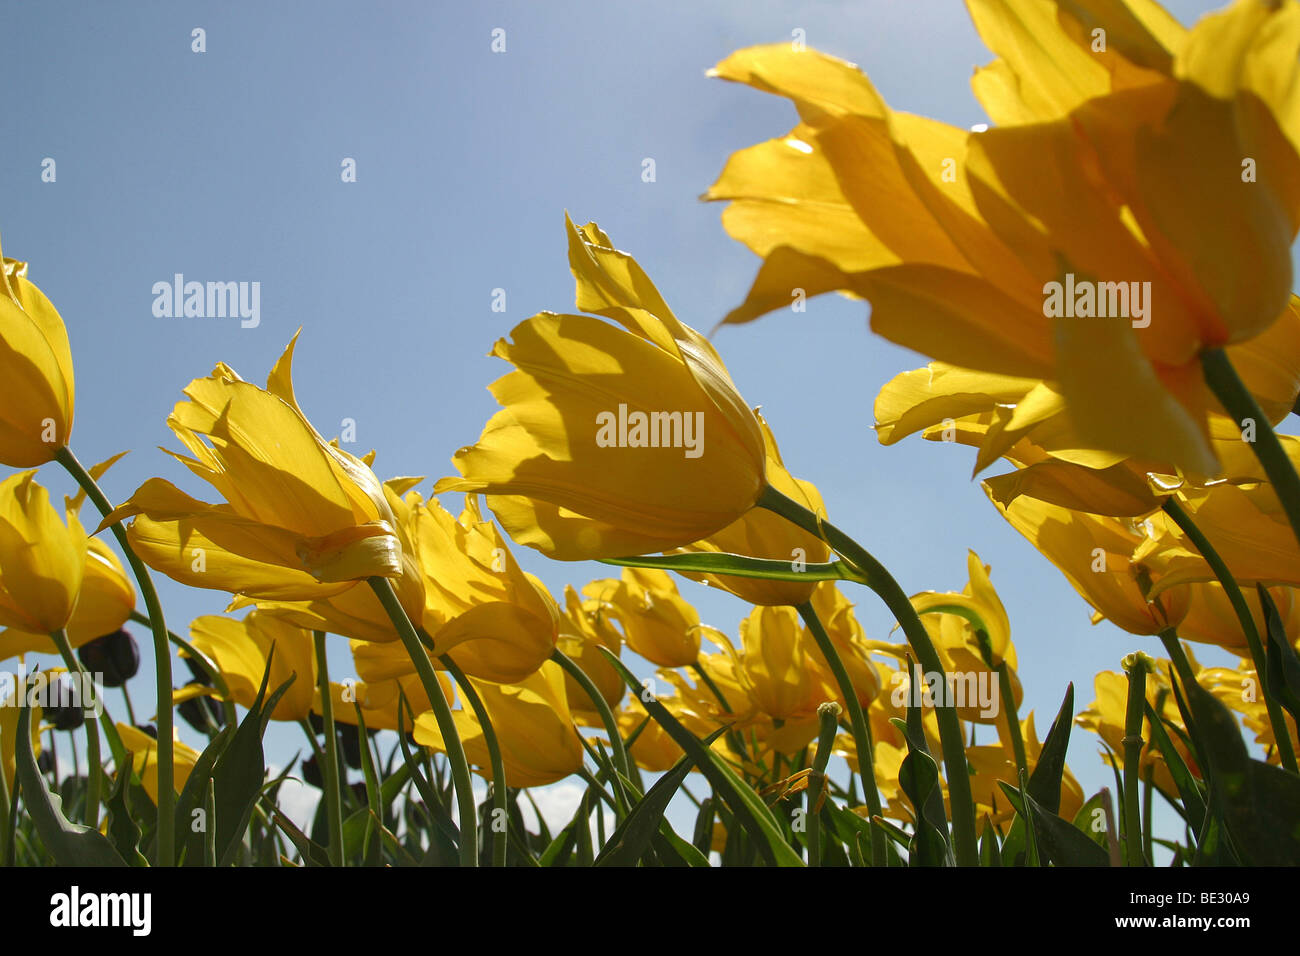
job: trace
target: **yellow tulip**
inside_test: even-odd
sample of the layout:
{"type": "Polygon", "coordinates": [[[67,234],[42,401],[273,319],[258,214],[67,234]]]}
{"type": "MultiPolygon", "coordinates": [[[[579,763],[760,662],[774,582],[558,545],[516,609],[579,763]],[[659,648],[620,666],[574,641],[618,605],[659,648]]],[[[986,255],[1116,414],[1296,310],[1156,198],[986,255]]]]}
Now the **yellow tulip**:
{"type": "Polygon", "coordinates": [[[725,528],[753,507],[764,487],[765,447],[760,427],[707,338],[678,320],[635,260],[619,250],[593,222],[579,229],[566,219],[570,265],[577,282],[576,308],[615,320],[617,326],[588,315],[539,314],[513,329],[513,341],[499,340],[491,352],[516,366],[490,388],[503,407],[488,423],[477,445],[459,450],[453,460],[462,477],[441,479],[434,491],[484,492],[491,509],[514,540],[562,560],[642,554],[687,546],[725,528]]]}
{"type": "Polygon", "coordinates": [[[516,683],[536,671],[555,649],[561,613],[543,583],[520,568],[495,525],[480,516],[476,497],[469,495],[459,520],[432,499],[426,506],[413,491],[406,498],[414,528],[413,536],[425,582],[425,625],[433,640],[433,656],[447,655],[470,676],[501,683],[516,683]]]}
{"type": "Polygon", "coordinates": [[[953,691],[957,698],[957,713],[962,719],[977,723],[1001,725],[1005,723],[997,665],[1006,662],[1013,700],[1018,708],[1024,694],[1016,670],[1016,653],[1010,637],[1010,624],[1005,610],[991,582],[988,569],[974,551],[968,551],[969,581],[962,593],[923,592],[910,598],[938,651],[946,673],[954,677],[953,691]],[[956,609],[972,613],[984,623],[992,655],[993,668],[986,663],[972,622],[956,609]]]}
{"type": "MultiPolygon", "coordinates": [[[[565,586],[566,609],[560,624],[558,649],[575,662],[590,679],[611,709],[617,709],[625,694],[626,686],[620,674],[606,658],[600,648],[605,648],[616,655],[621,653],[622,637],[602,608],[601,602],[593,599],[582,600],[572,586],[565,586]]],[[[565,678],[566,696],[570,709],[580,723],[596,724],[600,719],[596,706],[578,683],[566,673],[565,678]]]]}
{"type": "Polygon", "coordinates": [[[650,718],[637,696],[633,695],[624,709],[617,714],[619,732],[626,739],[639,727],[643,727],[629,749],[629,754],[639,767],[649,772],[655,773],[669,770],[683,755],[683,751],[658,722],[650,718]]]}
{"type": "MultiPolygon", "coordinates": [[[[1243,658],[1235,670],[1223,667],[1203,668],[1197,674],[1198,682],[1230,709],[1240,714],[1246,728],[1255,732],[1255,741],[1264,751],[1267,761],[1276,765],[1281,762],[1273,726],[1268,713],[1260,680],[1252,662],[1243,658]]],[[[1300,737],[1294,716],[1284,711],[1282,715],[1291,739],[1293,752],[1300,746],[1300,737]]],[[[1287,634],[1296,634],[1292,628],[1287,634]]]]}
{"type": "Polygon", "coordinates": [[[975,369],[1054,382],[1069,409],[1073,425],[1092,447],[1121,454],[1144,454],[1207,474],[1217,468],[1205,422],[1215,406],[1198,366],[1201,353],[1259,336],[1285,313],[1291,293],[1290,247],[1300,223],[1300,118],[1287,93],[1300,39],[1300,7],[1261,0],[1243,0],[1185,32],[1162,15],[1138,16],[1120,3],[1088,16],[1114,40],[1106,56],[1095,56],[1078,21],[1037,0],[972,4],[980,33],[1002,58],[976,76],[976,90],[998,127],[976,133],[890,110],[866,77],[846,62],[784,45],[741,50],[717,66],[715,75],[792,98],[803,121],[790,134],[733,156],[708,198],[733,201],[723,223],[766,260],[749,296],[727,321],[746,321],[789,301],[789,290],[847,291],[872,301],[871,328],[897,343],[975,369]],[[1101,287],[1111,299],[1104,318],[1090,317],[1096,303],[1074,310],[1074,279],[1091,291],[1096,283],[1124,283],[1144,300],[1120,303],[1117,285],[1101,287]]]}
{"type": "MultiPolygon", "coordinates": [[[[677,549],[671,553],[718,552],[789,561],[801,568],[809,562],[819,563],[831,560],[831,551],[824,542],[768,509],[754,508],[718,532],[685,548],[677,549]]],[[[684,572],[684,576],[724,589],[755,605],[797,605],[809,600],[816,584],[747,578],[731,575],[684,572]]],[[[763,432],[767,456],[766,481],[774,488],[815,513],[825,516],[825,508],[820,493],[812,483],[795,478],[786,470],[769,426],[756,410],[756,415],[763,432]]]]}
{"type": "MultiPolygon", "coordinates": [[[[998,744],[967,747],[967,759],[972,771],[972,789],[977,807],[976,814],[979,819],[988,816],[996,823],[1009,823],[1017,814],[998,785],[999,780],[1016,788],[1020,785],[1013,747],[1005,724],[999,724],[1000,739],[998,744]]],[[[1068,766],[1063,767],[1058,815],[1068,821],[1072,821],[1083,805],[1084,795],[1080,785],[1068,766]]],[[[1030,713],[1021,723],[1021,736],[1024,744],[1028,772],[1033,774],[1043,750],[1034,725],[1034,713],[1030,713]]]]}
{"type": "MultiPolygon", "coordinates": [[[[87,540],[85,532],[74,513],[69,513],[65,524],[51,505],[47,491],[34,480],[35,471],[26,471],[11,476],[0,483],[0,623],[28,635],[47,635],[65,627],[73,615],[84,577],[87,560],[87,540]]],[[[19,649],[11,652],[0,651],[5,656],[23,652],[19,649]]]]}
{"type": "MultiPolygon", "coordinates": [[[[0,685],[0,769],[4,774],[8,793],[13,794],[16,753],[17,727],[20,708],[20,699],[14,695],[27,693],[10,674],[0,685]]],[[[40,728],[42,709],[38,706],[32,706],[30,727],[33,752],[39,755],[41,751],[40,728]]]]}
{"type": "Polygon", "coordinates": [[[75,388],[71,354],[66,330],[60,315],[41,290],[27,279],[27,263],[0,257],[4,266],[0,274],[0,381],[5,381],[5,400],[0,408],[0,463],[17,468],[35,467],[50,461],[68,442],[73,422],[75,388]]]}
{"type": "MultiPolygon", "coordinates": [[[[357,726],[356,710],[358,705],[368,730],[402,730],[409,734],[413,732],[415,724],[414,717],[432,710],[422,682],[408,662],[409,672],[394,678],[377,678],[372,681],[332,681],[330,687],[333,716],[336,723],[351,726],[357,726]]],[[[436,674],[443,695],[449,700],[454,698],[452,679],[444,671],[436,674]]],[[[322,714],[321,696],[318,687],[313,697],[312,712],[322,714]]],[[[371,648],[382,646],[367,642],[354,642],[354,654],[359,647],[371,648]]]]}
{"type": "Polygon", "coordinates": [[[621,580],[605,579],[590,582],[583,590],[584,596],[601,601],[608,616],[621,625],[626,643],[634,652],[662,667],[687,666],[696,662],[700,651],[700,620],[697,612],[679,593],[671,575],[660,569],[623,568],[621,580]]]}
{"type": "Polygon", "coordinates": [[[781,721],[803,719],[815,714],[820,703],[837,698],[838,693],[826,679],[826,674],[815,662],[813,638],[801,625],[797,614],[792,608],[757,606],[740,624],[742,647],[739,656],[739,673],[751,697],[766,715],[781,721]]]}
{"type": "MultiPolygon", "coordinates": [[[[70,645],[75,649],[93,640],[121,629],[128,620],[135,607],[135,592],[130,577],[113,551],[100,538],[88,538],[87,543],[86,564],[77,601],[66,628],[70,645]]],[[[10,628],[0,633],[0,658],[36,652],[56,654],[55,646],[47,633],[26,633],[19,629],[10,628]]]]}
{"type": "Polygon", "coordinates": [[[212,484],[227,500],[217,506],[192,498],[161,478],[149,479],[102,524],[134,516],[128,531],[132,546],[150,566],[185,584],[271,600],[308,600],[340,594],[370,576],[400,577],[403,573],[402,550],[382,487],[365,463],[323,440],[298,408],[290,375],[296,335],[272,370],[265,390],[246,382],[223,363],[208,377],[191,382],[167,422],[192,456],[174,455],[195,474],[212,484]]]}
{"type": "Polygon", "coordinates": [[[316,664],[311,633],[260,611],[252,611],[241,620],[219,615],[206,615],[195,619],[190,626],[191,644],[213,662],[226,680],[232,701],[249,709],[253,706],[270,658],[271,667],[267,688],[268,696],[293,675],[294,680],[271,713],[271,720],[294,721],[307,717],[311,710],[316,679],[316,664]]]}
{"type": "MultiPolygon", "coordinates": [[[[511,685],[489,683],[470,678],[482,700],[499,742],[506,775],[505,786],[520,788],[542,786],[559,781],[580,769],[585,755],[565,699],[563,672],[559,665],[548,661],[536,672],[521,682],[511,685]]],[[[485,779],[492,780],[491,764],[481,728],[473,711],[462,707],[452,713],[468,760],[485,779]]],[[[427,713],[417,718],[414,735],[419,744],[441,751],[445,747],[434,714],[427,713]]]]}
{"type": "MultiPolygon", "coordinates": [[[[876,668],[869,658],[871,647],[865,640],[862,627],[853,613],[853,606],[834,581],[823,581],[816,586],[811,597],[812,607],[830,638],[849,676],[860,704],[865,708],[879,693],[880,683],[876,668]]],[[[808,650],[826,675],[834,675],[819,648],[814,642],[808,650]]],[[[832,678],[827,676],[837,701],[846,704],[832,678]]]]}
{"type": "MultiPolygon", "coordinates": [[[[115,726],[123,745],[133,756],[133,769],[139,776],[146,792],[156,806],[158,799],[158,773],[156,760],[157,742],[153,737],[136,727],[120,722],[115,726]]],[[[174,781],[177,794],[182,790],[201,754],[175,737],[173,746],[174,764],[174,781]]]]}
{"type": "Polygon", "coordinates": [[[1152,546],[1172,535],[1172,522],[1161,513],[1154,514],[1143,523],[1076,512],[1034,498],[1019,497],[1006,506],[996,502],[1004,517],[1061,571],[1073,587],[1097,611],[1094,621],[1103,617],[1132,634],[1151,635],[1178,624],[1186,614],[1189,598],[1186,588],[1174,588],[1158,596],[1152,592],[1163,583],[1156,563],[1159,550],[1152,546]]]}

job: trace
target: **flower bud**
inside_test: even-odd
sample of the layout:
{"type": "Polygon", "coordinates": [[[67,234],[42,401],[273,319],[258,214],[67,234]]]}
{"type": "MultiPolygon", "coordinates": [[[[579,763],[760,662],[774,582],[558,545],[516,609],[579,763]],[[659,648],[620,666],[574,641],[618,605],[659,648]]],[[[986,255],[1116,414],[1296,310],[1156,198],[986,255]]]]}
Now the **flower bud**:
{"type": "Polygon", "coordinates": [[[132,635],[123,628],[115,632],[95,639],[82,646],[78,651],[78,656],[83,666],[92,673],[100,677],[100,681],[104,687],[119,687],[136,674],[140,663],[139,649],[132,635]]]}

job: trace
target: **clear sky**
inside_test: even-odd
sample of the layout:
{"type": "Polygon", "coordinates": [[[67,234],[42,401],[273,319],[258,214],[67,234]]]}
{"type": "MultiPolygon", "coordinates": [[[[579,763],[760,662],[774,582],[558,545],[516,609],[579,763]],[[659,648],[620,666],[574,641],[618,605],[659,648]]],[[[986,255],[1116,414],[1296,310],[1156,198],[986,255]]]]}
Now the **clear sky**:
{"type": "MultiPolygon", "coordinates": [[[[969,88],[971,69],[991,59],[957,0],[869,0],[865,2],[446,3],[240,2],[6,3],[0,57],[4,254],[22,259],[65,318],[76,364],[77,408],[72,447],[86,465],[131,448],[103,484],[116,501],[156,474],[210,500],[213,493],[155,448],[177,446],[164,420],[186,384],[221,360],[259,384],[299,325],[295,382],[302,407],[327,437],[355,419],[358,454],[376,447],[379,476],[451,474],[450,454],[475,440],[496,405],[484,387],[508,367],[485,356],[494,340],[537,311],[574,309],[562,224],[567,209],[578,224],[593,219],[648,271],[680,318],[706,331],[743,298],[759,261],[720,228],[721,206],[698,201],[733,151],[788,131],[797,118],[787,101],[705,77],[705,70],[736,49],[805,33],[807,45],[861,64],[892,106],[964,126],[986,121],[969,88]],[[153,287],[179,273],[191,280],[261,282],[260,324],[244,329],[238,319],[155,318],[153,287]],[[491,52],[493,29],[505,29],[506,53],[491,52]],[[642,159],[655,159],[656,182],[642,182],[642,159]],[[341,163],[355,159],[356,182],[341,182],[341,163]],[[490,310],[496,288],[506,290],[506,313],[490,310]],[[206,53],[192,52],[194,28],[205,30],[206,53]],[[44,159],[55,160],[56,181],[42,182],[44,159]]],[[[999,516],[971,475],[972,450],[911,439],[887,449],[873,435],[872,403],[881,384],[926,360],[869,334],[864,304],[823,296],[799,316],[786,312],[716,334],[715,342],[746,399],[763,407],[791,471],[818,484],[833,519],[875,553],[908,591],[961,589],[968,548],[984,558],[1010,615],[1027,701],[1044,733],[1070,680],[1080,709],[1092,701],[1092,677],[1136,648],[1159,654],[1159,641],[1088,623],[1090,610],[1055,569],[999,516]]],[[[225,597],[159,582],[169,624],[182,632],[194,616],[223,610],[225,597]]],[[[519,548],[521,561],[560,595],[564,586],[617,573],[601,565],[555,563],[519,548]]],[[[682,580],[705,621],[734,634],[747,604],[682,580]]],[[[1088,793],[1113,782],[1092,737],[1076,729],[1069,762],[1088,793]]],[[[869,637],[885,639],[893,622],[869,591],[851,592],[869,637]]],[[[283,763],[304,745],[295,726],[270,731],[270,757],[283,763]]],[[[1188,0],[1166,4],[1186,24],[1216,5],[1188,0]]],[[[133,687],[138,710],[152,713],[147,661],[133,687]]],[[[40,478],[58,492],[71,487],[53,465],[40,478]]],[[[346,674],[346,643],[339,639],[331,668],[346,674]]],[[[1207,649],[1202,661],[1236,663],[1207,649]]]]}

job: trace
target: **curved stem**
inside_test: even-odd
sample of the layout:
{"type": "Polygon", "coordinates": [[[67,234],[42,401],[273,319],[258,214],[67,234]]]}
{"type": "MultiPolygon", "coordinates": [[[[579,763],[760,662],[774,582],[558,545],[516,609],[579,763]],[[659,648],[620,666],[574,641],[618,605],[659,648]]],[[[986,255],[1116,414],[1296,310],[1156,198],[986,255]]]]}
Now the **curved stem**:
{"type": "Polygon", "coordinates": [[[341,786],[337,735],[335,726],[327,660],[326,634],[322,631],[313,630],[313,642],[321,699],[321,715],[325,730],[324,763],[322,767],[329,832],[327,851],[331,864],[337,867],[345,866],[342,813],[341,806],[341,786]]]}
{"type": "MultiPolygon", "coordinates": [[[[84,720],[87,738],[88,768],[87,789],[85,811],[85,825],[98,830],[102,767],[99,727],[95,719],[92,717],[84,720]]],[[[70,673],[82,676],[83,687],[87,685],[91,688],[90,693],[94,695],[93,682],[85,680],[84,672],[71,646],[65,630],[60,628],[50,635],[64,660],[70,673]]]]}
{"type": "MultiPolygon", "coordinates": [[[[553,652],[550,659],[556,663],[581,686],[592,702],[601,718],[609,738],[615,767],[620,775],[630,781],[632,777],[629,760],[614,714],[598,689],[579,665],[556,648],[553,652]]],[[[622,780],[617,779],[612,781],[617,793],[623,794],[622,780]]]]}
{"type": "Polygon", "coordinates": [[[462,867],[477,867],[477,820],[469,767],[451,711],[437,678],[433,665],[411,622],[387,578],[374,576],[367,579],[394,625],[430,701],[443,741],[452,776],[460,818],[460,834],[459,857],[462,867]]]}
{"type": "MultiPolygon", "coordinates": [[[[160,602],[148,570],[131,547],[120,521],[112,524],[111,529],[136,579],[147,608],[154,640],[158,744],[156,755],[158,776],[157,835],[157,866],[172,866],[175,858],[175,808],[176,794],[174,781],[172,670],[168,635],[160,602]]],[[[107,517],[114,510],[111,503],[69,448],[65,446],[56,454],[56,459],[77,482],[102,516],[107,517]]]]}
{"type": "Polygon", "coordinates": [[[489,831],[492,835],[492,865],[498,867],[506,867],[508,843],[504,831],[498,832],[495,828],[498,822],[508,822],[507,791],[504,761],[501,752],[499,742],[486,707],[481,698],[464,673],[448,654],[440,655],[439,660],[452,676],[477,718],[482,731],[492,770],[492,810],[489,831]]]}
{"type": "Polygon", "coordinates": [[[1269,421],[1255,399],[1238,376],[1225,351],[1220,348],[1201,352],[1202,371],[1207,384],[1231,417],[1237,422],[1253,421],[1256,427],[1255,434],[1256,440],[1250,443],[1279,499],[1296,536],[1300,542],[1300,476],[1282,446],[1269,421]]]}
{"type": "MultiPolygon", "coordinates": [[[[225,723],[233,727],[238,723],[235,705],[230,695],[229,687],[221,671],[187,641],[168,629],[167,634],[169,640],[183,651],[203,669],[212,684],[221,693],[225,723]]],[[[143,626],[152,627],[149,617],[137,611],[131,611],[130,620],[143,626]]]]}
{"type": "MultiPolygon", "coordinates": [[[[816,751],[807,790],[806,818],[806,832],[808,844],[808,866],[821,866],[820,811],[826,789],[825,773],[838,728],[839,706],[834,701],[821,704],[818,710],[819,732],[816,751]]],[[[876,842],[873,837],[872,843],[874,860],[876,842]]]]}
{"type": "MultiPolygon", "coordinates": [[[[873,818],[882,814],[881,800],[875,777],[875,764],[874,745],[869,725],[848,671],[810,601],[805,601],[795,608],[810,631],[829,666],[840,690],[845,699],[858,756],[859,774],[862,780],[866,803],[873,818]]],[[[886,866],[886,858],[882,835],[873,827],[869,833],[873,866],[886,866]]],[[[822,755],[820,742],[817,757],[819,761],[822,755]]]]}
{"type": "Polygon", "coordinates": [[[1268,716],[1278,747],[1282,766],[1297,773],[1297,762],[1286,721],[1278,703],[1269,691],[1266,676],[1267,659],[1254,618],[1236,581],[1222,558],[1177,499],[1170,497],[1165,499],[1163,509],[1173,520],[1197,549],[1215,573],[1241,624],[1258,677],[1268,716]]]}
{"type": "MultiPolygon", "coordinates": [[[[810,510],[768,485],[758,500],[758,505],[779,514],[824,541],[851,563],[864,575],[868,586],[878,595],[894,615],[925,672],[940,675],[946,686],[947,676],[937,651],[907,595],[884,566],[849,536],[810,510]]],[[[935,706],[951,804],[954,853],[958,866],[978,866],[979,860],[973,800],[962,732],[955,708],[950,701],[935,706]]]]}
{"type": "Polygon", "coordinates": [[[1028,772],[1027,757],[1010,679],[1008,665],[1002,660],[997,667],[1001,699],[1018,772],[1028,772]]]}

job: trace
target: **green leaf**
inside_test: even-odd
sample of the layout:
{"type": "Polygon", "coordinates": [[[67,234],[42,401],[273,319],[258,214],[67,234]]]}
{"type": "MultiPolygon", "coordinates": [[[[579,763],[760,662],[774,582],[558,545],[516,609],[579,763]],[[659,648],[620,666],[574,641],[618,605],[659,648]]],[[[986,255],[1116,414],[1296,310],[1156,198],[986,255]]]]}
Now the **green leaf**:
{"type": "Polygon", "coordinates": [[[15,761],[17,786],[21,788],[25,806],[45,848],[60,866],[97,867],[127,867],[127,863],[105,836],[95,829],[69,822],[61,811],[61,799],[51,793],[38,767],[31,741],[31,711],[26,705],[24,692],[21,697],[15,740],[15,761]]]}
{"type": "Polygon", "coordinates": [[[1104,814],[1108,812],[1109,792],[1103,788],[1083,803],[1072,822],[1073,826],[1099,846],[1104,851],[1108,851],[1108,839],[1106,829],[1097,830],[1094,825],[1098,812],[1104,814]]]}
{"type": "Polygon", "coordinates": [[[1257,582],[1257,590],[1266,620],[1266,691],[1289,712],[1293,718],[1300,722],[1300,659],[1287,636],[1283,621],[1267,589],[1257,582]]]}
{"type": "Polygon", "coordinates": [[[1039,803],[1027,792],[1024,798],[1031,812],[1035,837],[1048,860],[1059,867],[1105,867],[1109,865],[1109,855],[1087,835],[1039,803]]]}
{"type": "MultiPolygon", "coordinates": [[[[677,720],[652,696],[647,701],[643,695],[642,701],[645,708],[702,771],[719,797],[728,803],[742,827],[753,836],[758,851],[769,865],[802,867],[804,863],[783,838],[779,825],[761,799],[722,761],[677,720]]],[[[607,649],[598,648],[635,693],[640,693],[643,687],[622,661],[607,649]]]]}
{"type": "Polygon", "coordinates": [[[1067,750],[1073,721],[1074,691],[1072,681],[1068,686],[1063,702],[1045,740],[1026,787],[1027,794],[1034,799],[1035,803],[1055,814],[1060,810],[1060,794],[1067,750]]]}
{"type": "Polygon", "coordinates": [[[184,866],[202,866],[201,839],[190,839],[193,833],[194,811],[199,808],[199,801],[203,799],[216,761],[228,744],[235,731],[233,726],[227,725],[214,737],[198,758],[178,797],[175,812],[176,835],[175,844],[180,849],[184,859],[184,866]]]}
{"type": "Polygon", "coordinates": [[[980,840],[980,865],[986,867],[1001,867],[1002,864],[997,834],[989,818],[985,817],[983,829],[980,840]]]}
{"type": "Polygon", "coordinates": [[[1221,808],[1224,820],[1242,864],[1253,866],[1293,866],[1300,857],[1300,815],[1294,811],[1300,804],[1300,776],[1250,758],[1238,726],[1230,711],[1212,695],[1197,684],[1185,688],[1188,702],[1206,751],[1206,772],[1210,780],[1210,803],[1221,808]]]}
{"type": "Polygon", "coordinates": [[[131,784],[131,770],[133,758],[129,751],[123,750],[123,763],[116,774],[112,791],[107,801],[107,836],[119,854],[134,867],[148,866],[148,862],[139,850],[142,831],[131,814],[127,804],[126,793],[131,784]]]}
{"type": "Polygon", "coordinates": [[[826,580],[847,580],[865,583],[865,579],[845,562],[839,561],[804,564],[801,570],[795,570],[791,561],[758,558],[729,553],[711,552],[695,552],[662,556],[644,556],[624,558],[601,559],[600,563],[616,566],[650,568],[692,573],[725,574],[749,578],[785,581],[810,582],[826,580]]]}
{"type": "Polygon", "coordinates": [[[1182,800],[1185,817],[1193,832],[1199,832],[1203,826],[1206,809],[1204,798],[1200,788],[1166,730],[1164,722],[1156,713],[1148,700],[1145,705],[1147,719],[1150,725],[1152,742],[1163,758],[1182,800]]]}
{"type": "Polygon", "coordinates": [[[682,756],[638,802],[606,842],[595,862],[595,866],[635,866],[659,831],[659,824],[666,808],[693,767],[695,762],[688,756],[682,756]]]}

